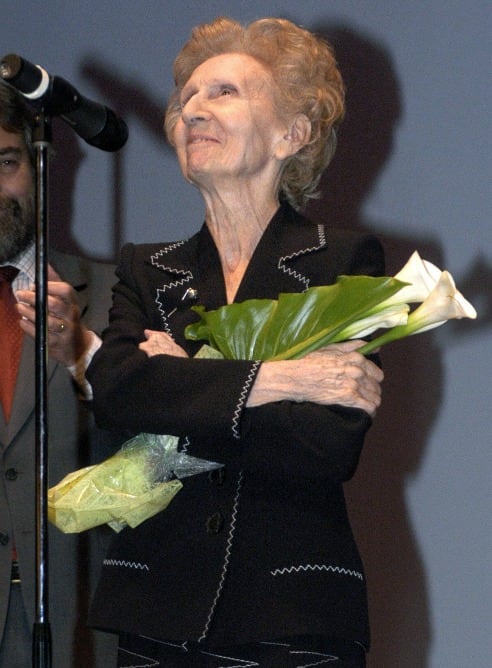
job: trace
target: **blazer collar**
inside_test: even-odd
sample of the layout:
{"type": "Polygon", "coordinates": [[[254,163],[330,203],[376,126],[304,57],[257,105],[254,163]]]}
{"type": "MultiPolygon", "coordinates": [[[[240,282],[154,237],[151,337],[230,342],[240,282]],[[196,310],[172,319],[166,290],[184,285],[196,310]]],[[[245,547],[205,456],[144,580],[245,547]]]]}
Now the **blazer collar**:
{"type": "Polygon", "coordinates": [[[278,210],[265,232],[252,259],[250,268],[253,273],[259,273],[266,270],[271,272],[272,287],[281,291],[293,291],[297,292],[306,290],[310,284],[310,277],[301,270],[297,261],[302,257],[318,251],[326,245],[326,240],[324,226],[315,224],[296,211],[289,205],[285,203],[278,210]]]}
{"type": "MultiPolygon", "coordinates": [[[[298,292],[309,288],[309,277],[296,270],[295,265],[297,259],[303,256],[317,251],[326,245],[325,229],[323,225],[314,224],[286,203],[280,206],[267,227],[255,251],[245,279],[255,273],[265,274],[267,272],[278,275],[273,284],[281,283],[281,289],[285,291],[289,288],[298,292]]],[[[189,239],[168,244],[161,247],[148,258],[147,263],[162,271],[174,275],[173,287],[191,284],[196,275],[201,260],[205,254],[207,263],[212,260],[220,261],[209,231],[204,223],[199,232],[189,239]]]]}

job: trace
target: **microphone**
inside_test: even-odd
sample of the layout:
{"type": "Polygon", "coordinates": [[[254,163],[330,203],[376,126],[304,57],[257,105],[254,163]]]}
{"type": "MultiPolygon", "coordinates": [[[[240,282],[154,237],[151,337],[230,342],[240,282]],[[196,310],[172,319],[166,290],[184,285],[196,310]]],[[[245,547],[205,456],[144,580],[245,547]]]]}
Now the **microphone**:
{"type": "Polygon", "coordinates": [[[10,54],[3,57],[0,63],[0,77],[20,92],[33,107],[52,116],[59,116],[84,140],[90,145],[106,151],[116,151],[123,147],[128,137],[127,124],[110,109],[83,96],[66,80],[57,76],[51,76],[42,67],[35,65],[15,54],[10,54]]]}

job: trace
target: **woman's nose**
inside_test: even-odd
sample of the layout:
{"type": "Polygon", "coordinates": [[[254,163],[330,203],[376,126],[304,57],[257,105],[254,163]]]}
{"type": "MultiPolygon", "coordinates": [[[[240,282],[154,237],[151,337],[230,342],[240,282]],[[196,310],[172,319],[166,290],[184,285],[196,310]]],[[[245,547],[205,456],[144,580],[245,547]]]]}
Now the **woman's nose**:
{"type": "Polygon", "coordinates": [[[209,120],[210,116],[210,113],[206,107],[206,104],[198,96],[194,96],[184,104],[182,108],[182,117],[184,122],[189,125],[193,125],[201,121],[209,120]]]}

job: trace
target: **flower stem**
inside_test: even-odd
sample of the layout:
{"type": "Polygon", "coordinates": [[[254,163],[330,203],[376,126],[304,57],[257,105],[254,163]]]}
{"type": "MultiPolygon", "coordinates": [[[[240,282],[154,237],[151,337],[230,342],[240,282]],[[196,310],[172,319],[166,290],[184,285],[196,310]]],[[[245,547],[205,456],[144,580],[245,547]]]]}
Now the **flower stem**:
{"type": "Polygon", "coordinates": [[[361,348],[356,351],[364,355],[368,355],[387,343],[404,338],[413,333],[405,324],[401,326],[397,326],[387,331],[363,345],[361,348]]]}

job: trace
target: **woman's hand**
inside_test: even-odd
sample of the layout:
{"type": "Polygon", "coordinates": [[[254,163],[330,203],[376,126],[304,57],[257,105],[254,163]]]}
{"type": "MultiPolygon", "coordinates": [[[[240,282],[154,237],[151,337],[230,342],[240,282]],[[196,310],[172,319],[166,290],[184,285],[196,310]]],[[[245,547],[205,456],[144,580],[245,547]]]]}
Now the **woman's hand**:
{"type": "MultiPolygon", "coordinates": [[[[62,280],[52,267],[48,265],[47,300],[47,340],[49,356],[67,366],[73,365],[84,353],[90,345],[92,340],[92,333],[80,323],[80,311],[76,293],[72,286],[62,280]]],[[[16,290],[16,296],[18,300],[17,310],[21,318],[19,322],[25,333],[34,338],[35,334],[35,304],[36,294],[34,290],[16,290]]]]}
{"type": "Polygon", "coordinates": [[[177,344],[175,342],[170,335],[165,332],[145,329],[144,332],[147,340],[139,344],[139,349],[145,352],[149,358],[156,355],[163,354],[171,355],[179,357],[188,357],[188,355],[184,349],[177,344]]]}
{"type": "Polygon", "coordinates": [[[380,368],[356,351],[365,343],[362,341],[351,341],[327,346],[300,359],[263,363],[260,369],[248,399],[247,406],[252,407],[275,401],[287,400],[299,402],[306,401],[327,405],[336,404],[363,409],[372,417],[381,403],[381,385],[384,375],[380,368]]]}

